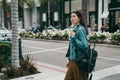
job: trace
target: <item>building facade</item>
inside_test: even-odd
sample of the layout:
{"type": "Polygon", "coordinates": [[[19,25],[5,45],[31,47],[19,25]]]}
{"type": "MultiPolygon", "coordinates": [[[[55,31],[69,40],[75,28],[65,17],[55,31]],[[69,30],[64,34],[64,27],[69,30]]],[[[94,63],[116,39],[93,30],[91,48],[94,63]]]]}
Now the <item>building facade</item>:
{"type": "MultiPolygon", "coordinates": [[[[82,11],[83,11],[83,7],[85,7],[86,5],[83,5],[83,0],[60,0],[60,1],[56,3],[55,0],[49,0],[49,4],[50,2],[49,6],[47,1],[46,3],[40,5],[40,4],[39,0],[33,0],[35,4],[35,7],[31,10],[27,4],[24,4],[23,12],[22,13],[22,8],[19,8],[19,27],[27,29],[33,27],[40,27],[41,29],[42,30],[51,25],[57,28],[59,28],[63,29],[69,27],[71,25],[70,20],[70,15],[71,11],[75,10],[82,11]]],[[[90,26],[88,27],[91,27],[93,31],[99,31],[100,33],[102,25],[104,24],[105,30],[105,31],[114,32],[119,29],[120,23],[120,0],[86,0],[87,2],[87,12],[86,10],[87,16],[86,14],[87,22],[86,24],[90,26]],[[117,25],[117,29],[116,27],[117,25]]],[[[3,11],[1,8],[0,11],[0,24],[4,24],[3,11]]]]}
{"type": "Polygon", "coordinates": [[[112,1],[108,4],[109,6],[108,11],[109,9],[109,24],[110,22],[109,26],[110,32],[114,32],[118,30],[120,30],[120,0],[110,0],[112,1]]]}

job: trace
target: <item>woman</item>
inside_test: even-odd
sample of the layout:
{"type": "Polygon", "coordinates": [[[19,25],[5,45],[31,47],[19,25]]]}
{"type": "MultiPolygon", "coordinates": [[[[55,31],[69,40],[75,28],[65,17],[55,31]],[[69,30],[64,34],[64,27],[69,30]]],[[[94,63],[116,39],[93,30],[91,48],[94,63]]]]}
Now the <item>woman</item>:
{"type": "Polygon", "coordinates": [[[80,49],[84,49],[83,50],[87,48],[88,47],[87,36],[86,37],[87,31],[85,25],[83,21],[83,18],[80,12],[76,11],[73,11],[71,14],[71,22],[73,26],[74,24],[74,29],[71,33],[70,31],[70,36],[69,47],[67,52],[66,57],[68,57],[69,63],[67,65],[68,69],[64,80],[87,80],[87,73],[80,69],[75,62],[76,58],[76,46],[77,48],[77,55],[80,55],[81,51],[80,49]]]}

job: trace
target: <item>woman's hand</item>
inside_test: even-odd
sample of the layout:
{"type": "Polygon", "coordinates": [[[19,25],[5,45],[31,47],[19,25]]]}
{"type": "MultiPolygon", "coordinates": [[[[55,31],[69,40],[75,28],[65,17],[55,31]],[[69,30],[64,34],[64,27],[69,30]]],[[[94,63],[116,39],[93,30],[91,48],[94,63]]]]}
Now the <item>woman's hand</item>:
{"type": "Polygon", "coordinates": [[[71,37],[75,36],[75,32],[71,32],[70,35],[71,37]]]}
{"type": "Polygon", "coordinates": [[[69,61],[66,65],[67,69],[69,67],[70,63],[69,61]]]}

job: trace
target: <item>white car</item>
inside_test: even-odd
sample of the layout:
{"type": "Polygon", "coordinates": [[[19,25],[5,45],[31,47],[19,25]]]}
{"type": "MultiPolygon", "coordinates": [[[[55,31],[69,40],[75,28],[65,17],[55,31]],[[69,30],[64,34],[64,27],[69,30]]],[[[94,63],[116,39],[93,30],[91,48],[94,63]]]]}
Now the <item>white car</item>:
{"type": "Polygon", "coordinates": [[[52,32],[59,31],[54,27],[50,26],[48,27],[44,30],[42,31],[48,31],[46,32],[54,31],[52,32]]]}
{"type": "Polygon", "coordinates": [[[71,26],[66,28],[65,27],[64,31],[70,32],[74,30],[74,27],[71,26]]]}
{"type": "Polygon", "coordinates": [[[10,30],[9,30],[4,27],[0,27],[0,40],[11,40],[12,39],[12,35],[10,30]]]}

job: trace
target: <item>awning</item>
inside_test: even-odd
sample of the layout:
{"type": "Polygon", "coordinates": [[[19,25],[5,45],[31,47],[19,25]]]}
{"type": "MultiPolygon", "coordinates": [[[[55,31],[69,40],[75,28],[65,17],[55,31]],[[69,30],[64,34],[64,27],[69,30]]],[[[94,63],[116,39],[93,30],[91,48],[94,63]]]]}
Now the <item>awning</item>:
{"type": "Polygon", "coordinates": [[[101,16],[101,18],[107,18],[109,14],[108,10],[106,13],[105,10],[101,16]]]}
{"type": "Polygon", "coordinates": [[[108,10],[111,11],[116,10],[114,11],[119,10],[120,10],[120,2],[113,2],[109,4],[109,6],[108,10]]]}
{"type": "Polygon", "coordinates": [[[118,8],[109,8],[109,11],[118,10],[120,10],[120,7],[116,7],[118,8]]]}

